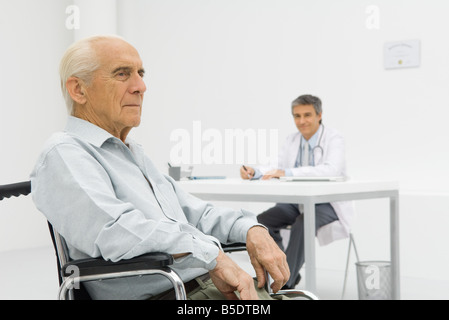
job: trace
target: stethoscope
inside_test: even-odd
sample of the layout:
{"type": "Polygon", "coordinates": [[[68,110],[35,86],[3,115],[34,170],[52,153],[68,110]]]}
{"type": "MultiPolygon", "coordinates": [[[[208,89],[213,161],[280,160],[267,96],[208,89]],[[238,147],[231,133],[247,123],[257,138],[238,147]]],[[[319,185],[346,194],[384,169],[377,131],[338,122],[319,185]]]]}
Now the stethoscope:
{"type": "MultiPolygon", "coordinates": [[[[322,158],[324,154],[324,150],[321,145],[321,141],[325,130],[325,128],[323,124],[321,124],[322,129],[319,137],[318,142],[316,146],[312,148],[312,150],[311,154],[313,155],[315,161],[316,157],[316,150],[318,150],[321,152],[321,156],[322,158]]],[[[299,163],[300,164],[302,163],[303,151],[304,148],[302,146],[304,138],[302,136],[301,143],[301,155],[299,163]]],[[[310,153],[309,156],[308,163],[310,163],[310,153]]]]}

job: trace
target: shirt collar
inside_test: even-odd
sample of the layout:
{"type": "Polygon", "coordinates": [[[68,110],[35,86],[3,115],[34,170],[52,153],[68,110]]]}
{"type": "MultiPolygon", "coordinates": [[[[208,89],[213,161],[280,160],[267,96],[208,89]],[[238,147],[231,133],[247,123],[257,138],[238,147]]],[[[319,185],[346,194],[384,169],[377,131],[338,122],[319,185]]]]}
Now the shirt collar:
{"type": "MultiPolygon", "coordinates": [[[[323,129],[323,127],[324,126],[320,125],[316,133],[308,140],[309,146],[309,147],[313,149],[317,145],[318,141],[319,138],[323,129]]],[[[302,135],[302,141],[306,139],[303,136],[302,135]]]]}
{"type": "Polygon", "coordinates": [[[94,146],[101,147],[106,140],[111,139],[115,139],[119,140],[105,130],[87,121],[73,116],[69,116],[67,122],[65,130],[67,132],[73,134],[82,138],[94,146]]]}

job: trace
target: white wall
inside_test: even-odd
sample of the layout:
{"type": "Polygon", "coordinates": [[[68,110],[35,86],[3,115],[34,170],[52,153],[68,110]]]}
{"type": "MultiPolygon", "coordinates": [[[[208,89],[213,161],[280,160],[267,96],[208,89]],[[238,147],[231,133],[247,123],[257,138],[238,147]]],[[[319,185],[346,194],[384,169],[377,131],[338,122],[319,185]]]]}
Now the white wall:
{"type": "MultiPolygon", "coordinates": [[[[28,0],[10,1],[0,0],[0,61],[2,73],[0,77],[0,134],[1,138],[0,165],[0,183],[4,184],[27,180],[44,142],[52,132],[63,129],[66,113],[59,87],[58,62],[67,46],[73,41],[72,33],[65,28],[65,9],[69,2],[49,0],[33,1],[28,0]]],[[[40,246],[49,243],[50,239],[43,216],[35,209],[30,197],[1,202],[0,211],[0,251],[20,248],[40,246]]]]}
{"type": "MultiPolygon", "coordinates": [[[[170,134],[179,127],[192,132],[193,121],[201,121],[202,130],[215,129],[223,133],[225,129],[277,129],[280,144],[287,134],[295,130],[289,114],[289,103],[300,94],[311,93],[321,97],[324,104],[324,123],[343,132],[347,140],[348,173],[355,178],[383,178],[399,180],[401,185],[401,269],[403,275],[449,280],[445,271],[449,266],[445,245],[449,240],[446,233],[449,192],[447,183],[449,152],[443,141],[449,130],[445,124],[449,99],[449,43],[443,35],[449,28],[447,0],[339,0],[188,0],[117,0],[117,10],[105,10],[117,18],[117,32],[133,43],[140,52],[147,71],[147,88],[142,125],[132,133],[144,146],[159,168],[165,172],[171,148],[170,134]],[[383,69],[383,45],[386,41],[421,39],[422,53],[421,68],[387,71],[383,69]],[[380,29],[367,29],[367,6],[379,7],[380,29]]],[[[57,66],[64,49],[73,41],[73,32],[65,27],[66,7],[73,2],[56,0],[36,1],[0,1],[0,59],[4,76],[0,78],[0,128],[3,139],[0,172],[2,183],[27,179],[41,146],[50,133],[63,127],[65,114],[57,77],[57,66]]],[[[48,244],[44,222],[33,209],[28,199],[2,204],[0,219],[0,251],[48,244]],[[25,231],[20,237],[17,230],[25,231]]],[[[363,259],[388,259],[388,203],[382,199],[357,202],[359,215],[354,229],[363,259]]],[[[327,268],[344,268],[347,243],[342,241],[318,250],[318,265],[327,268]]],[[[218,173],[236,177],[240,162],[229,165],[195,165],[196,174],[218,173]]],[[[229,204],[235,206],[245,205],[257,212],[269,205],[229,204]]],[[[81,25],[79,32],[92,33],[81,25]]]]}

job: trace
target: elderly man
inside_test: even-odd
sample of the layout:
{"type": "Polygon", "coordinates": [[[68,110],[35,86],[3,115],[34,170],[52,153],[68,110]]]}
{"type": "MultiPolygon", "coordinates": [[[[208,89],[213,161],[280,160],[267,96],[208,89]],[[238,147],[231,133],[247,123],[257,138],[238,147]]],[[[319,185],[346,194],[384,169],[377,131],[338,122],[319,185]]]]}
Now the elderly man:
{"type": "MultiPolygon", "coordinates": [[[[272,289],[277,292],[290,276],[285,256],[264,227],[257,223],[255,215],[246,211],[215,207],[185,192],[169,177],[160,173],[145,154],[141,146],[128,138],[129,131],[140,124],[143,99],[146,88],[143,78],[145,72],[139,55],[135,48],[121,38],[113,36],[96,36],[78,41],[67,50],[60,64],[61,85],[70,116],[65,131],[53,135],[47,143],[31,175],[33,200],[38,208],[68,243],[70,258],[102,257],[114,261],[131,258],[149,252],[167,252],[175,258],[174,268],[184,281],[196,283],[195,296],[188,292],[189,298],[235,298],[237,290],[241,299],[257,299],[258,295],[252,278],[222,251],[219,243],[245,242],[258,279],[258,288],[265,284],[264,267],[274,279],[272,289]],[[208,292],[215,290],[220,294],[200,293],[203,289],[208,292]]],[[[161,276],[146,278],[119,279],[86,283],[86,288],[94,299],[147,299],[168,291],[171,284],[161,276]]]]}

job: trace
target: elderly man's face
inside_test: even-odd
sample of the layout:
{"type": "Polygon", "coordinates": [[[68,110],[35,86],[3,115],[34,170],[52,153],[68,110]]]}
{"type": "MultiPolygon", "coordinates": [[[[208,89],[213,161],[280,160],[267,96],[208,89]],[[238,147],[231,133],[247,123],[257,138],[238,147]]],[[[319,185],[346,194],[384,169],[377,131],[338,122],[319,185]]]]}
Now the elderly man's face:
{"type": "Polygon", "coordinates": [[[94,44],[100,64],[100,68],[95,71],[92,83],[86,90],[86,94],[87,102],[84,106],[86,109],[88,120],[101,127],[115,136],[120,138],[125,137],[132,127],[137,127],[140,123],[143,99],[146,86],[143,80],[144,71],[140,57],[136,49],[124,41],[114,40],[101,41],[94,44]]]}

